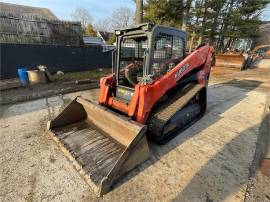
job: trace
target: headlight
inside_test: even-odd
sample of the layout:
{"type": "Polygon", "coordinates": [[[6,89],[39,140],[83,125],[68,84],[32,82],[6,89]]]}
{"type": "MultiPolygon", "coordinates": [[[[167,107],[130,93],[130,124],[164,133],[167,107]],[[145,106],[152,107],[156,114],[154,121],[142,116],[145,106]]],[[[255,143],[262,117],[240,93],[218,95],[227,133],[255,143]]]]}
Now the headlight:
{"type": "Polygon", "coordinates": [[[116,30],[115,33],[116,35],[120,35],[121,33],[121,31],[120,30],[116,30]]]}

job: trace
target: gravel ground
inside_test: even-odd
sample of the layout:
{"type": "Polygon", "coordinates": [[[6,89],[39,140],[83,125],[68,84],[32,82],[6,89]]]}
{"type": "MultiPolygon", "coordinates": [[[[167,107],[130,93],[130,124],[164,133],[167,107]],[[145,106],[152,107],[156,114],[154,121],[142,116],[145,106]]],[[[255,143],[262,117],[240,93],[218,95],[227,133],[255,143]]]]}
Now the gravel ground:
{"type": "Polygon", "coordinates": [[[226,78],[213,76],[208,93],[208,109],[206,115],[199,121],[167,144],[163,146],[150,142],[151,158],[117,182],[112,191],[102,198],[97,198],[91,191],[85,182],[75,170],[46,132],[46,122],[51,119],[71,100],[78,95],[95,100],[99,90],[86,91],[10,105],[1,106],[0,135],[0,201],[244,201],[249,177],[249,169],[253,161],[260,126],[265,103],[267,86],[261,87],[265,80],[255,82],[251,79],[244,81],[241,75],[233,78],[233,83],[231,77],[226,78]]]}
{"type": "Polygon", "coordinates": [[[270,91],[267,97],[267,101],[265,107],[263,118],[259,131],[254,159],[250,169],[250,174],[245,200],[246,202],[257,201],[270,201],[270,91]]]}

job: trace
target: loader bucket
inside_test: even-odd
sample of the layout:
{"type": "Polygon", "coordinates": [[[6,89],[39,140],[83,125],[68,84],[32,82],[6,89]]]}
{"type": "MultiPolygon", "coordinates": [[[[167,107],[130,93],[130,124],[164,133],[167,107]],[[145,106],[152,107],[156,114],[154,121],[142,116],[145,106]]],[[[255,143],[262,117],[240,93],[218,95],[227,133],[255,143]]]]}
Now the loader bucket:
{"type": "Polygon", "coordinates": [[[80,97],[75,98],[55,119],[48,122],[48,129],[52,137],[77,170],[90,186],[96,194],[100,196],[106,193],[110,190],[111,186],[115,180],[147,159],[149,155],[149,150],[145,134],[146,126],[116,114],[108,109],[80,97]]]}
{"type": "Polygon", "coordinates": [[[230,67],[237,68],[241,70],[244,68],[245,61],[245,57],[241,54],[219,54],[215,56],[215,60],[216,60],[215,66],[220,67],[230,67]]]}

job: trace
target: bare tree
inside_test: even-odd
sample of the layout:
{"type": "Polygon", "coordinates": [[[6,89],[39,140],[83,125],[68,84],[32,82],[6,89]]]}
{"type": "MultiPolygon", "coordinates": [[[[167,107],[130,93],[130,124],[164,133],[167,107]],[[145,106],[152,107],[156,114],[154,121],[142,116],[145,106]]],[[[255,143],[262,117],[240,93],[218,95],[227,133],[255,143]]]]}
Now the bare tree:
{"type": "Polygon", "coordinates": [[[81,23],[83,28],[85,28],[89,22],[90,23],[92,20],[92,18],[90,14],[86,9],[78,7],[79,8],[76,8],[74,12],[71,15],[71,16],[74,20],[82,22],[81,23]]]}
{"type": "Polygon", "coordinates": [[[134,12],[130,9],[127,7],[121,7],[113,11],[112,15],[106,18],[100,19],[94,26],[96,31],[107,31],[111,32],[118,28],[126,27],[131,25],[134,24],[134,12]]]}
{"type": "Polygon", "coordinates": [[[114,29],[118,28],[125,27],[132,25],[134,22],[134,12],[130,9],[127,7],[121,7],[117,9],[112,13],[111,20],[111,28],[114,29]]]}
{"type": "Polygon", "coordinates": [[[101,19],[99,19],[94,25],[94,27],[95,31],[105,31],[110,32],[114,30],[111,30],[111,26],[110,25],[111,21],[109,17],[101,19]]]}

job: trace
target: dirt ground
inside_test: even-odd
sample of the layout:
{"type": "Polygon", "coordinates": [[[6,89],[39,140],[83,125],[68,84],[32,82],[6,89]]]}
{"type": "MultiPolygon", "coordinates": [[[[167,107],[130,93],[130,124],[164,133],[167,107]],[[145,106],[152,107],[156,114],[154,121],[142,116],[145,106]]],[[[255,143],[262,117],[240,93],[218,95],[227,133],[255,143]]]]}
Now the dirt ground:
{"type": "Polygon", "coordinates": [[[257,140],[256,149],[252,164],[250,168],[250,173],[249,180],[246,193],[245,201],[249,202],[250,201],[270,201],[270,94],[268,94],[262,121],[260,126],[257,140]]]}
{"type": "MultiPolygon", "coordinates": [[[[246,191],[249,186],[251,173],[250,169],[254,162],[254,157],[266,102],[266,97],[270,90],[270,69],[252,69],[240,72],[233,69],[225,69],[213,68],[208,93],[208,108],[204,117],[199,121],[165,145],[158,145],[149,141],[151,154],[148,160],[118,181],[111,192],[101,198],[97,198],[91,191],[87,185],[46,132],[46,122],[51,119],[71,100],[78,95],[91,99],[96,101],[98,93],[98,89],[51,97],[10,105],[1,106],[0,135],[0,201],[244,201],[246,197],[246,191]]],[[[264,200],[267,201],[270,194],[264,190],[264,200]]]]}
{"type": "Polygon", "coordinates": [[[94,70],[82,72],[72,72],[66,73],[62,75],[58,75],[56,74],[52,75],[53,81],[48,83],[43,84],[22,86],[19,79],[9,79],[0,81],[0,104],[4,105],[5,104],[12,104],[18,102],[27,101],[45,97],[49,97],[51,96],[64,94],[96,88],[98,88],[99,84],[99,78],[102,76],[107,75],[111,73],[111,69],[102,69],[98,70],[94,70]],[[89,81],[78,85],[74,82],[83,80],[87,80],[89,81]]]}
{"type": "Polygon", "coordinates": [[[29,86],[16,88],[5,90],[0,91],[1,95],[0,100],[0,104],[4,105],[31,100],[58,95],[65,94],[78,91],[86,90],[96,88],[98,88],[99,85],[98,80],[94,80],[90,83],[88,83],[80,85],[75,84],[75,83],[74,79],[70,81],[56,81],[52,83],[33,85],[34,86],[29,86]]]}

